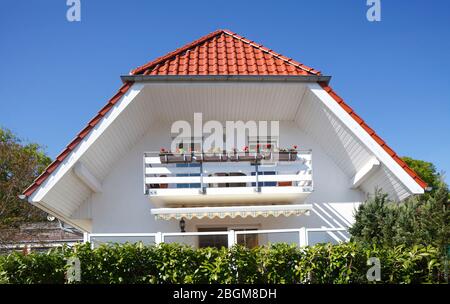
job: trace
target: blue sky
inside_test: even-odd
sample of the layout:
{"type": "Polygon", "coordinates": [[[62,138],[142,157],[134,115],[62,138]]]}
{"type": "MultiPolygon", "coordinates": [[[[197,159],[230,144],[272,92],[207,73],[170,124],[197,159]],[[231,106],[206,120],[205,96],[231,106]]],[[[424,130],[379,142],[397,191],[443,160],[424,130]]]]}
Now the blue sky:
{"type": "Polygon", "coordinates": [[[226,1],[203,1],[81,0],[81,22],[67,22],[66,17],[66,0],[13,0],[0,6],[0,125],[9,128],[25,139],[43,144],[51,157],[55,157],[118,88],[121,84],[119,76],[140,65],[219,28],[229,29],[334,77],[331,85],[398,154],[434,162],[440,170],[450,171],[450,1],[402,0],[382,0],[381,22],[368,22],[366,18],[366,0],[226,1]]]}

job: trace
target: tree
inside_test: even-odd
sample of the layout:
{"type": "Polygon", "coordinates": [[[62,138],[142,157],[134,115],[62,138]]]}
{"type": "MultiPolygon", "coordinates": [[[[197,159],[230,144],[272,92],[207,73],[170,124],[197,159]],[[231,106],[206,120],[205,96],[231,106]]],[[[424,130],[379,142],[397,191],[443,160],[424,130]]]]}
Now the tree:
{"type": "Polygon", "coordinates": [[[443,179],[443,175],[437,172],[435,165],[430,162],[420,160],[416,160],[412,158],[408,157],[402,157],[406,164],[420,176],[428,185],[428,187],[432,188],[430,192],[431,194],[435,192],[439,187],[443,179]]]}
{"type": "Polygon", "coordinates": [[[369,245],[375,243],[382,246],[393,246],[404,244],[411,246],[418,244],[438,246],[444,254],[450,239],[450,212],[448,202],[449,192],[448,187],[442,179],[442,174],[436,173],[435,166],[431,163],[409,158],[403,158],[433,189],[431,192],[412,197],[402,202],[396,202],[389,199],[387,195],[378,190],[368,201],[360,206],[355,215],[356,223],[349,229],[353,240],[369,245]]]}
{"type": "Polygon", "coordinates": [[[25,188],[30,185],[35,178],[50,164],[51,160],[44,152],[42,146],[35,143],[25,143],[8,129],[0,128],[0,227],[3,231],[0,237],[0,241],[4,240],[7,236],[6,230],[19,227],[21,223],[41,221],[45,219],[46,213],[26,202],[19,199],[18,197],[25,188]]]}

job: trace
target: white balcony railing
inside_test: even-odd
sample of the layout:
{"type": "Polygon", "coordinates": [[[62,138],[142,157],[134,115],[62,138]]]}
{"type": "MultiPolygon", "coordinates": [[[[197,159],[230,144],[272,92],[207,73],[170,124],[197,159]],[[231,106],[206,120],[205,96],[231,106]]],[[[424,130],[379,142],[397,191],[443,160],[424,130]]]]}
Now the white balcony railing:
{"type": "Polygon", "coordinates": [[[261,202],[266,201],[271,203],[296,201],[313,191],[312,164],[312,154],[309,150],[280,153],[269,152],[265,153],[246,153],[242,152],[216,153],[162,154],[158,152],[149,152],[144,154],[144,188],[145,194],[152,198],[156,203],[177,204],[177,202],[202,204],[202,201],[222,203],[233,202],[238,198],[240,202],[261,202]]]}
{"type": "Polygon", "coordinates": [[[145,233],[98,233],[88,234],[85,239],[85,242],[90,242],[94,247],[96,244],[107,243],[138,242],[141,241],[147,244],[158,244],[168,242],[170,238],[176,238],[181,243],[183,243],[183,239],[191,237],[212,236],[226,236],[228,248],[238,243],[238,236],[254,234],[259,235],[271,235],[273,236],[285,234],[289,234],[292,236],[291,241],[301,247],[311,245],[313,245],[318,242],[311,239],[312,234],[319,233],[323,233],[325,237],[320,237],[322,243],[327,241],[335,243],[349,241],[348,228],[343,227],[331,228],[303,228],[293,229],[250,230],[240,231],[233,230],[223,231],[199,232],[167,232],[145,233]]]}

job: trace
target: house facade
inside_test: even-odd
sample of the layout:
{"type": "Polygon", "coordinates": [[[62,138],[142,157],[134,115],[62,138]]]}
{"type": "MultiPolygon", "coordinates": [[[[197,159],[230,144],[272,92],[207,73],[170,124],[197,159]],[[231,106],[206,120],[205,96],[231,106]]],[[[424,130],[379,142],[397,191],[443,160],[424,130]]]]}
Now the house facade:
{"type": "Polygon", "coordinates": [[[372,129],[329,87],[330,77],[228,30],[218,30],[168,54],[133,70],[130,74],[122,77],[123,85],[119,90],[34,183],[24,193],[28,201],[65,222],[85,232],[85,239],[94,242],[111,241],[182,242],[198,246],[225,246],[240,243],[250,247],[271,242],[296,242],[303,245],[329,241],[344,241],[348,239],[347,228],[352,225],[354,210],[379,188],[398,201],[423,192],[427,186],[372,129]]]}

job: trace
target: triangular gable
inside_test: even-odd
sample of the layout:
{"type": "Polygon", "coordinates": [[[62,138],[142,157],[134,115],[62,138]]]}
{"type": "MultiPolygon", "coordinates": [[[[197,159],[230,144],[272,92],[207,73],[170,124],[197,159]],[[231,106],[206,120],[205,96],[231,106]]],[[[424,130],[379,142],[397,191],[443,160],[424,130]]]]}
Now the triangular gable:
{"type": "MultiPolygon", "coordinates": [[[[308,76],[319,76],[320,72],[303,64],[275,52],[263,46],[227,30],[218,30],[170,53],[133,70],[130,75],[156,76],[161,75],[248,75],[271,76],[275,75],[308,76]]],[[[134,82],[126,82],[119,90],[88,124],[36,180],[23,192],[27,197],[31,196],[39,187],[59,166],[77,146],[114,106],[117,101],[131,88],[134,82]]],[[[368,125],[325,83],[318,83],[388,154],[408,173],[420,187],[425,189],[427,185],[368,125]]]]}

